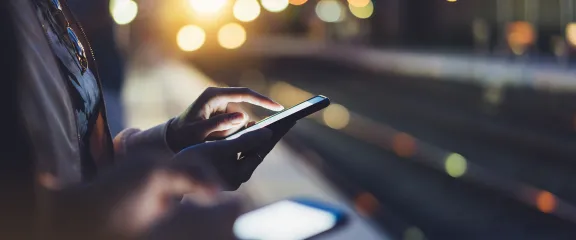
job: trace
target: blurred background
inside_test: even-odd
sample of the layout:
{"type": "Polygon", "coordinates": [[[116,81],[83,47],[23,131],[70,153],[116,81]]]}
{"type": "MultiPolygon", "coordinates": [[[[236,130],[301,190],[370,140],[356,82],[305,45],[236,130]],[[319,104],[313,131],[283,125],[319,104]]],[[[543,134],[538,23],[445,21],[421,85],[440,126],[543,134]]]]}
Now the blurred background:
{"type": "MultiPolygon", "coordinates": [[[[576,239],[576,0],[110,0],[68,0],[83,24],[94,48],[105,90],[112,131],[117,132],[125,126],[148,127],[161,123],[181,112],[208,86],[241,86],[255,89],[289,107],[318,94],[329,96],[334,104],[297,124],[242,190],[256,207],[286,197],[309,196],[336,203],[349,210],[354,220],[345,230],[328,235],[326,239],[576,239]]],[[[250,109],[257,120],[271,113],[259,109],[250,109]]]]}

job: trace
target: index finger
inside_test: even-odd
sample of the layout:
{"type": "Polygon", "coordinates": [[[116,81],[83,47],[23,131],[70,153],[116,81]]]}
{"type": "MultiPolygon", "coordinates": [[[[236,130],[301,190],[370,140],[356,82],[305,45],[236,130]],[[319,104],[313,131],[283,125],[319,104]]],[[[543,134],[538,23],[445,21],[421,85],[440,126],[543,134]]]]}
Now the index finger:
{"type": "Polygon", "coordinates": [[[265,108],[276,111],[280,111],[284,109],[283,106],[267,97],[260,94],[248,88],[239,87],[241,88],[216,88],[211,96],[208,101],[208,105],[212,106],[234,102],[235,103],[245,102],[265,108]]]}

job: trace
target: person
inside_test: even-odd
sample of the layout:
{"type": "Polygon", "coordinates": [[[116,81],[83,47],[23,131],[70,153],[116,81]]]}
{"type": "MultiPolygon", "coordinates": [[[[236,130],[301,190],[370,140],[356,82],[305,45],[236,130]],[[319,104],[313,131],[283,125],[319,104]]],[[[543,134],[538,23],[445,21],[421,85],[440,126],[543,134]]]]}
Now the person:
{"type": "Polygon", "coordinates": [[[185,112],[166,123],[144,131],[133,129],[124,130],[113,139],[108,129],[106,112],[93,54],[80,26],[75,21],[64,0],[10,0],[3,2],[3,12],[11,17],[1,25],[14,25],[6,28],[13,34],[3,36],[16,39],[6,47],[15,49],[12,56],[3,56],[9,58],[17,71],[14,77],[17,107],[16,111],[22,142],[27,148],[7,160],[23,162],[19,171],[30,174],[18,178],[15,184],[33,181],[24,187],[30,193],[13,199],[19,209],[32,214],[28,221],[33,237],[52,239],[127,239],[145,236],[155,240],[169,235],[173,238],[189,238],[191,233],[202,239],[233,239],[231,223],[238,213],[238,201],[222,201],[214,194],[220,190],[234,190],[250,178],[257,167],[280,139],[295,123],[288,124],[272,131],[263,129],[246,134],[234,140],[212,141],[223,138],[248,124],[248,116],[235,103],[245,102],[278,111],[282,106],[266,97],[245,88],[208,88],[185,112]],[[173,204],[172,198],[190,192],[204,196],[217,204],[204,208],[194,204],[173,204]]]}
{"type": "Polygon", "coordinates": [[[108,116],[107,118],[110,131],[113,136],[117,135],[124,128],[124,107],[121,100],[121,94],[123,86],[125,73],[124,58],[118,50],[115,39],[115,23],[109,11],[109,0],[94,0],[90,1],[76,0],[68,0],[68,4],[72,12],[74,12],[85,31],[88,38],[91,39],[91,46],[94,51],[98,53],[99,74],[102,85],[102,90],[106,103],[108,116]]]}

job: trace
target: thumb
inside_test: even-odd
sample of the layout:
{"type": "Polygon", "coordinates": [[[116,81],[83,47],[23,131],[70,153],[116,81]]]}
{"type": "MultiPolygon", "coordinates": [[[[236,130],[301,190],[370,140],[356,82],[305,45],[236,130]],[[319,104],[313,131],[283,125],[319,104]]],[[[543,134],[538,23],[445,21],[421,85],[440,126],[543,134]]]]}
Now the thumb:
{"type": "Polygon", "coordinates": [[[208,137],[211,133],[221,131],[225,131],[231,129],[240,125],[244,122],[245,116],[242,112],[237,112],[235,113],[230,113],[222,114],[212,117],[209,119],[199,122],[197,126],[201,129],[202,133],[204,138],[208,137]]]}

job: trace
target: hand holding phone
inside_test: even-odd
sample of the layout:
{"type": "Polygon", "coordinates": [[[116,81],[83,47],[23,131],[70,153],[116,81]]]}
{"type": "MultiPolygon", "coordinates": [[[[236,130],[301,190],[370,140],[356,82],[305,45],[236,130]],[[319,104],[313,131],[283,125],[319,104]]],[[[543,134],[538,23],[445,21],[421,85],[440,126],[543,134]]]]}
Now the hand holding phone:
{"type": "Polygon", "coordinates": [[[230,140],[235,139],[242,135],[242,134],[266,127],[267,127],[274,131],[275,126],[279,126],[286,123],[295,122],[307,116],[325,108],[330,105],[330,100],[324,96],[318,95],[293,107],[277,113],[262,120],[258,122],[254,125],[238,132],[233,134],[226,138],[226,140],[230,140]]]}

